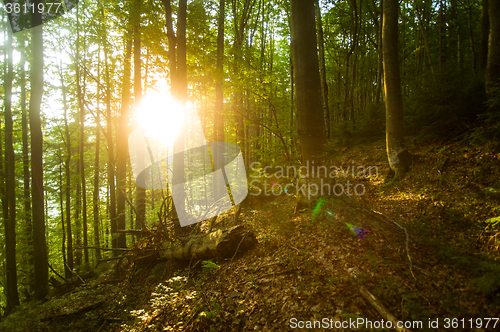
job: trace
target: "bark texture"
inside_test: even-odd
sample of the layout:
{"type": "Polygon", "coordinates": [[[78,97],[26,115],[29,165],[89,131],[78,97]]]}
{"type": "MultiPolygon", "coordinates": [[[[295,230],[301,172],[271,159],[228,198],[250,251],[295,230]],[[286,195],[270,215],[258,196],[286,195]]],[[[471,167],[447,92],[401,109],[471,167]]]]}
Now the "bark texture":
{"type": "Polygon", "coordinates": [[[398,0],[384,0],[383,7],[383,34],[382,36],[383,48],[384,81],[386,112],[386,146],[389,163],[391,170],[395,172],[398,178],[408,171],[411,161],[411,157],[405,147],[404,137],[403,116],[403,107],[398,55],[398,0]]]}
{"type": "Polygon", "coordinates": [[[291,21],[292,43],[292,52],[295,82],[296,92],[296,110],[300,152],[303,163],[315,161],[317,166],[324,162],[325,154],[325,148],[327,139],[324,121],[321,87],[319,69],[318,56],[316,44],[316,32],[314,0],[291,0],[291,21]]]}
{"type": "Polygon", "coordinates": [[[33,238],[34,260],[34,271],[35,275],[34,288],[35,299],[43,300],[48,295],[48,257],[45,233],[44,204],[43,165],[43,137],[41,127],[40,109],[43,91],[43,46],[41,16],[36,12],[33,16],[33,23],[38,25],[31,29],[32,35],[31,40],[32,44],[33,64],[31,68],[31,90],[29,116],[31,139],[32,202],[33,238]]]}

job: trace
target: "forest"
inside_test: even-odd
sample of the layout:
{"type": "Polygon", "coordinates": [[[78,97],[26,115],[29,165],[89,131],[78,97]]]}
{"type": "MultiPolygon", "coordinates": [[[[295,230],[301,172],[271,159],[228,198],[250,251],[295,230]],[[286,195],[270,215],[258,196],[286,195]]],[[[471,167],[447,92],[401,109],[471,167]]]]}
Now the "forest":
{"type": "Polygon", "coordinates": [[[1,5],[0,84],[0,331],[288,331],[295,330],[412,331],[493,331],[500,328],[500,21],[500,0],[75,0],[4,0],[1,5]]]}

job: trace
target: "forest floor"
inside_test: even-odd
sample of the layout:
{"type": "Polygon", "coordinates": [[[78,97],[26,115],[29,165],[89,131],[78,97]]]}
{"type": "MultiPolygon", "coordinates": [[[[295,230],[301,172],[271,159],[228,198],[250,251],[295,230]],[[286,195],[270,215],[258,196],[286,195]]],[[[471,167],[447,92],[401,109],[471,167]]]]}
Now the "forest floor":
{"type": "MultiPolygon", "coordinates": [[[[101,276],[40,304],[26,305],[0,323],[0,331],[283,331],[319,320],[338,327],[335,322],[353,322],[360,318],[374,322],[374,328],[349,325],[333,330],[374,331],[389,330],[375,327],[384,318],[360,293],[360,285],[372,293],[383,307],[399,320],[406,321],[411,331],[492,331],[500,328],[500,322],[486,318],[500,318],[499,218],[500,214],[500,153],[490,146],[472,147],[466,143],[412,145],[408,148],[414,156],[411,172],[399,182],[383,183],[388,170],[383,140],[337,151],[336,165],[379,165],[379,177],[350,179],[365,185],[366,193],[361,197],[331,196],[311,208],[295,211],[296,199],[285,195],[258,200],[243,209],[238,222],[254,230],[259,242],[252,250],[237,253],[232,259],[194,263],[189,267],[166,261],[146,260],[140,264],[126,264],[122,261],[124,279],[114,284],[117,273],[101,276]],[[358,237],[347,224],[366,229],[364,236],[358,237]]],[[[227,213],[223,218],[229,222],[233,216],[227,213]]],[[[323,326],[310,331],[328,330],[323,326]]]]}

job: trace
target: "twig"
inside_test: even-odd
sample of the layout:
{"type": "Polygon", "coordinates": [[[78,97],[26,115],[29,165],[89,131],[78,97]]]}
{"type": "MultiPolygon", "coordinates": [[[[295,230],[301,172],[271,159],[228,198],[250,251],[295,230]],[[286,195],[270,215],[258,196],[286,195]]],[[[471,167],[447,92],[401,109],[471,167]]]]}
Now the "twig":
{"type": "MultiPolygon", "coordinates": [[[[88,246],[85,248],[92,249],[97,249],[105,251],[131,251],[134,249],[132,248],[106,248],[96,247],[88,246]]],[[[83,247],[74,247],[72,250],[86,249],[83,247]]]]}
{"type": "Polygon", "coordinates": [[[415,280],[416,283],[417,279],[414,274],[413,271],[413,265],[412,260],[410,255],[409,244],[409,236],[406,228],[400,225],[396,222],[394,221],[384,214],[376,211],[371,210],[367,210],[369,211],[376,214],[380,215],[384,217],[399,227],[404,231],[406,239],[406,244],[405,242],[407,256],[410,264],[410,272],[415,280]]]}
{"type": "Polygon", "coordinates": [[[240,246],[242,242],[246,236],[246,234],[245,234],[240,241],[233,256],[232,257],[230,263],[230,265],[236,255],[240,246]]]}
{"type": "Polygon", "coordinates": [[[86,283],[84,279],[73,269],[72,270],[66,262],[66,266],[71,273],[76,275],[82,282],[84,284],[86,283]]]}
{"type": "Polygon", "coordinates": [[[60,278],[64,280],[66,282],[68,281],[62,276],[52,267],[50,263],[48,263],[49,268],[60,278]]]}
{"type": "Polygon", "coordinates": [[[289,247],[297,251],[297,253],[299,253],[300,255],[300,251],[298,249],[294,247],[290,244],[288,244],[289,247]]]}
{"type": "Polygon", "coordinates": [[[379,302],[375,296],[364,287],[360,285],[359,291],[362,296],[378,311],[383,318],[387,320],[392,322],[392,325],[395,330],[399,332],[412,332],[408,329],[404,328],[399,328],[397,325],[398,320],[397,320],[395,316],[394,316],[385,309],[383,305],[379,302]]]}
{"type": "Polygon", "coordinates": [[[96,265],[95,268],[97,268],[100,263],[103,262],[114,260],[120,259],[123,257],[121,256],[113,256],[115,257],[100,259],[98,260],[96,265]]]}
{"type": "Polygon", "coordinates": [[[192,258],[193,260],[194,255],[192,255],[188,266],[188,276],[186,282],[187,283],[189,279],[191,266],[192,258]]]}
{"type": "Polygon", "coordinates": [[[274,262],[276,263],[272,263],[264,265],[263,265],[257,268],[254,272],[256,272],[263,268],[276,265],[283,264],[280,262],[274,262]]]}
{"type": "Polygon", "coordinates": [[[288,152],[288,146],[286,143],[282,134],[276,132],[268,126],[256,120],[251,118],[237,110],[233,110],[237,113],[246,119],[270,131],[274,136],[278,137],[283,145],[287,161],[291,162],[291,158],[288,152]]]}
{"type": "MultiPolygon", "coordinates": [[[[415,280],[415,284],[417,282],[417,278],[415,276],[413,272],[413,265],[412,260],[410,255],[409,244],[409,235],[405,227],[402,226],[390,218],[386,215],[380,212],[365,208],[364,206],[360,205],[361,208],[370,213],[383,217],[404,231],[406,239],[406,244],[405,242],[407,256],[409,261],[410,265],[409,269],[411,274],[415,280]]],[[[351,200],[353,199],[352,198],[344,193],[345,197],[346,196],[351,200]]]]}

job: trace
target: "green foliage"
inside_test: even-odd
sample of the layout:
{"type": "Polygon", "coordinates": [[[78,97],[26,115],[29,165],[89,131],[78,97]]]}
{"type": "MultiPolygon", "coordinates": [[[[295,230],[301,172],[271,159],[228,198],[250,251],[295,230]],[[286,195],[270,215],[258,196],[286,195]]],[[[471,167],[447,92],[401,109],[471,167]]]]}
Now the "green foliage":
{"type": "Polygon", "coordinates": [[[207,260],[202,262],[202,267],[205,272],[216,270],[220,269],[220,266],[215,263],[211,260],[207,260]]]}
{"type": "MultiPolygon", "coordinates": [[[[487,104],[489,108],[488,111],[480,115],[479,118],[481,125],[473,129],[468,136],[471,140],[473,145],[480,146],[490,142],[499,142],[500,140],[500,87],[491,88],[492,92],[487,104]]],[[[495,143],[495,149],[500,150],[500,143],[495,143]]]]}
{"type": "Polygon", "coordinates": [[[474,283],[479,290],[483,293],[485,294],[489,294],[500,289],[500,276],[499,274],[487,273],[480,277],[475,279],[474,283]]]}
{"type": "Polygon", "coordinates": [[[162,276],[165,270],[165,264],[156,264],[151,270],[149,275],[148,278],[150,279],[154,279],[158,278],[162,276]]]}
{"type": "Polygon", "coordinates": [[[448,139],[468,129],[478,116],[486,111],[484,103],[486,99],[484,88],[484,81],[473,75],[457,75],[455,71],[451,70],[433,80],[428,81],[427,84],[421,87],[407,98],[404,103],[405,109],[405,124],[411,135],[418,135],[419,139],[423,140],[435,138],[441,138],[448,139]]]}

